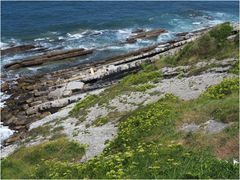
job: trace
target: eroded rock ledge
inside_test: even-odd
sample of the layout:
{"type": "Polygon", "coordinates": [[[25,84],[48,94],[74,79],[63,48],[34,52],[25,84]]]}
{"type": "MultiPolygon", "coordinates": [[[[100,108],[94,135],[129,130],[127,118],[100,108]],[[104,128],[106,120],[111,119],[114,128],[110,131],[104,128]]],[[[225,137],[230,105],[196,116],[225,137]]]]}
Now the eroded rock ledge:
{"type": "MultiPolygon", "coordinates": [[[[91,64],[86,64],[75,67],[44,74],[37,75],[30,77],[21,77],[13,82],[6,82],[1,89],[12,96],[6,101],[6,106],[1,110],[2,118],[2,122],[18,132],[15,136],[5,141],[5,145],[8,145],[15,141],[25,137],[30,124],[42,118],[58,111],[59,109],[79,100],[82,98],[82,93],[88,92],[97,89],[103,88],[117,82],[122,77],[130,73],[138,71],[141,67],[141,64],[151,62],[163,55],[167,55],[173,53],[187,43],[193,41],[209,29],[206,29],[189,34],[184,34],[175,40],[142,49],[123,55],[97,61],[91,64]]],[[[49,58],[55,60],[59,58],[59,56],[70,57],[86,52],[87,51],[82,49],[80,50],[73,50],[62,53],[63,52],[49,53],[38,58],[40,64],[49,58]]],[[[33,60],[26,60],[9,66],[23,67],[33,60]]]]}
{"type": "Polygon", "coordinates": [[[26,59],[11,63],[5,65],[4,68],[11,69],[17,69],[23,67],[29,67],[44,64],[42,63],[54,61],[61,60],[69,58],[77,57],[82,56],[89,54],[90,54],[94,51],[92,49],[88,50],[86,50],[82,48],[79,49],[67,50],[48,52],[43,55],[38,56],[27,59],[26,59]]]}

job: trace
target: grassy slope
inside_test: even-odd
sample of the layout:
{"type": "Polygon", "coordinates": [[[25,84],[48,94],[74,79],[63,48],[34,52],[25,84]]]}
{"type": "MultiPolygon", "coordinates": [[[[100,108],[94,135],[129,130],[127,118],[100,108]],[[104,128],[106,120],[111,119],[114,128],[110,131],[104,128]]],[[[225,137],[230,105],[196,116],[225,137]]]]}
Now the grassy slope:
{"type": "Polygon", "coordinates": [[[93,159],[82,165],[61,163],[54,161],[47,161],[35,171],[34,177],[41,178],[57,178],[61,177],[70,178],[238,178],[238,166],[231,163],[233,157],[238,159],[238,111],[218,108],[231,103],[233,107],[238,108],[238,93],[237,89],[239,81],[234,79],[233,89],[227,93],[218,91],[228,82],[233,80],[228,80],[219,85],[214,87],[214,93],[210,90],[199,98],[191,101],[183,101],[171,95],[167,96],[158,102],[134,111],[131,115],[120,122],[118,137],[113,141],[109,143],[102,155],[93,159]],[[188,117],[188,122],[196,122],[196,117],[199,117],[204,112],[206,118],[205,121],[212,117],[213,111],[216,117],[224,113],[226,118],[218,119],[224,122],[231,121],[232,125],[221,133],[212,135],[201,133],[194,134],[188,133],[184,133],[177,131],[177,127],[185,121],[185,117],[189,111],[191,115],[194,109],[197,109],[194,115],[188,117]],[[225,148],[234,144],[230,152],[225,152],[225,148]],[[223,159],[230,160],[230,163],[224,161],[218,159],[223,159]],[[211,108],[206,108],[206,104],[211,106],[211,108]],[[219,99],[219,94],[224,95],[219,99]],[[232,144],[228,143],[232,140],[232,144]]]}
{"type": "MultiPolygon", "coordinates": [[[[185,101],[180,100],[172,95],[168,95],[163,99],[153,104],[140,108],[133,112],[125,114],[115,114],[111,116],[121,116],[118,136],[114,141],[109,142],[103,153],[99,156],[83,164],[71,163],[72,158],[79,159],[84,151],[80,148],[75,151],[69,150],[69,142],[65,145],[55,144],[58,150],[51,152],[49,156],[44,145],[28,148],[22,148],[3,161],[2,166],[2,178],[24,178],[28,177],[37,178],[238,178],[238,166],[231,163],[232,158],[238,158],[238,142],[239,138],[238,131],[239,127],[238,118],[238,92],[239,82],[236,80],[227,80],[220,84],[211,88],[199,98],[195,100],[185,101]],[[202,133],[183,133],[176,130],[184,123],[196,122],[196,124],[204,122],[212,118],[224,122],[232,123],[230,127],[219,133],[211,135],[202,133]],[[59,151],[67,154],[66,158],[59,157],[59,151]],[[44,157],[42,161],[34,156],[37,149],[40,158],[44,157]],[[79,156],[75,157],[77,152],[79,152],[79,156]],[[223,161],[228,159],[230,163],[223,161]]],[[[171,57],[162,58],[153,65],[145,66],[143,71],[125,78],[118,84],[106,90],[99,96],[90,96],[86,99],[79,102],[71,112],[71,115],[77,117],[83,122],[86,109],[97,103],[107,106],[108,102],[116,96],[133,91],[143,91],[149,88],[148,81],[159,81],[161,78],[161,73],[157,70],[165,65],[187,64],[214,57],[226,57],[237,56],[238,48],[238,42],[232,42],[224,40],[230,33],[228,25],[225,24],[216,28],[197,41],[188,45],[176,55],[171,57]],[[215,46],[216,41],[219,45],[215,46]],[[209,45],[212,49],[207,48],[209,45]]],[[[109,121],[105,118],[100,118],[95,125],[100,125],[109,121]]],[[[236,65],[232,71],[238,73],[239,66],[236,65]]]]}
{"type": "Polygon", "coordinates": [[[77,143],[68,141],[66,138],[60,138],[54,141],[44,143],[30,148],[24,147],[21,148],[15,152],[8,158],[4,159],[1,163],[1,168],[2,172],[1,174],[2,178],[30,178],[30,176],[33,172],[34,170],[37,166],[36,165],[40,166],[45,160],[54,160],[62,162],[74,162],[81,159],[85,152],[85,147],[77,143]]]}
{"type": "Polygon", "coordinates": [[[173,56],[169,56],[161,58],[160,60],[156,62],[156,67],[168,66],[185,65],[189,65],[194,64],[201,60],[202,61],[206,61],[213,58],[219,60],[226,58],[233,57],[239,57],[239,36],[235,37],[234,41],[229,41],[225,39],[230,35],[231,35],[232,27],[228,24],[230,23],[225,23],[223,24],[218,26],[211,30],[196,41],[189,43],[180,51],[175,55],[173,56]]]}

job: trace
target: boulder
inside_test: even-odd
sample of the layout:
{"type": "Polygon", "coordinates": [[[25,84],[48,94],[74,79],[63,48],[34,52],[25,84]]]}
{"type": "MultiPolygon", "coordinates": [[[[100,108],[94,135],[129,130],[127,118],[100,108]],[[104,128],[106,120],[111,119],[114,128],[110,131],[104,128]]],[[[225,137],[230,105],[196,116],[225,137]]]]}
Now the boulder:
{"type": "Polygon", "coordinates": [[[9,83],[5,82],[1,84],[1,91],[4,92],[9,90],[9,83]]]}
{"type": "Polygon", "coordinates": [[[31,107],[26,110],[26,114],[29,115],[30,115],[34,114],[38,112],[38,108],[34,106],[35,107],[31,107]]]}
{"type": "Polygon", "coordinates": [[[53,99],[57,99],[62,97],[63,95],[63,93],[65,89],[65,87],[60,87],[62,88],[58,88],[53,91],[52,91],[48,94],[48,98],[53,99]]]}
{"type": "Polygon", "coordinates": [[[8,118],[6,122],[5,120],[6,124],[10,125],[8,124],[16,124],[14,123],[18,120],[15,116],[11,116],[9,119],[8,118]]]}
{"type": "Polygon", "coordinates": [[[185,36],[189,33],[187,32],[179,32],[181,33],[177,33],[176,36],[185,36]]]}
{"type": "Polygon", "coordinates": [[[152,30],[148,31],[139,33],[135,35],[133,35],[128,38],[127,38],[126,42],[128,43],[132,43],[136,42],[137,39],[147,39],[156,37],[163,33],[167,32],[166,31],[165,29],[154,29],[156,30],[152,30]]]}
{"type": "Polygon", "coordinates": [[[126,41],[127,43],[131,44],[136,42],[137,40],[133,38],[127,38],[126,41]]]}
{"type": "Polygon", "coordinates": [[[68,97],[72,95],[72,91],[71,90],[67,90],[63,92],[63,97],[68,97]]]}
{"type": "Polygon", "coordinates": [[[80,81],[71,81],[73,82],[69,82],[66,87],[66,90],[70,91],[68,90],[72,91],[75,90],[79,90],[83,89],[84,85],[84,83],[80,81]]]}
{"type": "Polygon", "coordinates": [[[21,135],[13,135],[11,136],[3,142],[5,143],[3,144],[8,145],[16,141],[21,139],[20,136],[21,135]]]}

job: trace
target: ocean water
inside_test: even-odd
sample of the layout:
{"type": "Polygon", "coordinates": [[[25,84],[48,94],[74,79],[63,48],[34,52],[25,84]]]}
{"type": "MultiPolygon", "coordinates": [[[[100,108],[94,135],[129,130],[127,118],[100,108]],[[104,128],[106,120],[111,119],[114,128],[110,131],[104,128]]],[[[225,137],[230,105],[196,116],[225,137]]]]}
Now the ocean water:
{"type": "MultiPolygon", "coordinates": [[[[52,49],[57,48],[69,49],[78,48],[97,48],[96,52],[89,56],[78,58],[72,61],[63,61],[36,67],[22,69],[12,73],[21,73],[25,74],[50,71],[76,65],[88,61],[94,61],[118,54],[134,50],[149,45],[168,40],[174,37],[175,32],[191,31],[197,29],[226,21],[238,22],[238,1],[214,2],[120,2],[78,2],[74,1],[70,2],[50,2],[1,2],[1,48],[5,48],[12,45],[27,44],[31,44],[38,45],[52,49]],[[163,34],[156,39],[148,40],[140,40],[134,44],[121,44],[131,33],[135,28],[143,28],[148,30],[158,28],[162,28],[167,29],[168,33],[163,34]]],[[[25,53],[12,56],[5,56],[1,58],[1,64],[3,65],[35,54],[25,53]]]]}
{"type": "MultiPolygon", "coordinates": [[[[77,65],[87,61],[94,61],[115,55],[138,49],[142,47],[169,40],[174,38],[174,33],[178,32],[191,31],[223,22],[227,21],[234,22],[238,22],[238,1],[214,2],[153,2],[78,2],[74,1],[70,2],[55,2],[51,1],[35,2],[17,2],[3,1],[1,4],[1,35],[0,48],[3,49],[12,46],[24,44],[31,44],[52,49],[58,48],[63,49],[84,48],[88,49],[97,48],[93,54],[71,60],[65,60],[61,61],[34,67],[20,69],[15,71],[6,71],[2,66],[8,63],[32,56],[37,54],[31,53],[26,53],[13,55],[9,55],[1,57],[1,68],[3,76],[16,77],[20,74],[30,75],[36,73],[49,72],[55,70],[77,65]],[[159,28],[165,28],[168,32],[161,35],[158,38],[149,40],[140,40],[133,44],[120,44],[130,36],[132,31],[138,28],[142,28],[147,30],[159,28]]],[[[5,138],[12,133],[0,127],[0,136],[5,138]]]]}

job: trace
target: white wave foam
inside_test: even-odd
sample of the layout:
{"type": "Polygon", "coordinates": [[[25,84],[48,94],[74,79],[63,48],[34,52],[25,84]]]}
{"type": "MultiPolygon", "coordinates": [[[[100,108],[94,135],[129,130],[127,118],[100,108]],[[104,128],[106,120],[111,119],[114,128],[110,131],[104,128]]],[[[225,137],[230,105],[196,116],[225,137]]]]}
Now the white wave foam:
{"type": "Polygon", "coordinates": [[[58,39],[59,40],[61,40],[66,39],[62,36],[59,36],[58,39]]]}
{"type": "Polygon", "coordinates": [[[0,42],[0,48],[1,50],[4,49],[8,48],[10,46],[6,43],[0,42]]]}
{"type": "Polygon", "coordinates": [[[1,99],[0,100],[0,106],[2,109],[5,105],[5,100],[8,99],[11,95],[4,94],[3,92],[0,92],[1,99]]]}
{"type": "Polygon", "coordinates": [[[132,49],[136,49],[140,47],[138,43],[134,43],[136,44],[125,44],[124,47],[126,50],[132,49]]]}
{"type": "Polygon", "coordinates": [[[116,35],[117,39],[120,40],[124,40],[129,37],[132,33],[133,29],[129,28],[125,28],[127,29],[121,29],[117,30],[116,35]]]}
{"type": "Polygon", "coordinates": [[[215,25],[220,24],[224,22],[223,20],[212,20],[208,22],[210,25],[215,25]]]}
{"type": "Polygon", "coordinates": [[[194,22],[191,24],[195,25],[199,25],[203,23],[201,22],[194,22]]]}
{"type": "Polygon", "coordinates": [[[8,138],[12,135],[13,135],[14,131],[10,129],[6,126],[4,126],[3,127],[2,122],[0,122],[0,131],[1,145],[3,141],[8,138]]]}
{"type": "Polygon", "coordinates": [[[41,67],[27,67],[27,69],[32,71],[35,72],[39,69],[43,68],[41,67]]]}
{"type": "Polygon", "coordinates": [[[43,41],[50,40],[50,37],[46,37],[42,38],[38,38],[34,39],[35,43],[37,41],[43,41]]]}
{"type": "Polygon", "coordinates": [[[170,40],[174,38],[176,36],[171,32],[166,32],[168,33],[164,33],[159,36],[157,40],[158,43],[164,42],[170,40]]]}
{"type": "Polygon", "coordinates": [[[83,37],[82,33],[70,34],[72,33],[67,33],[67,36],[70,38],[74,39],[78,39],[83,37]]]}

